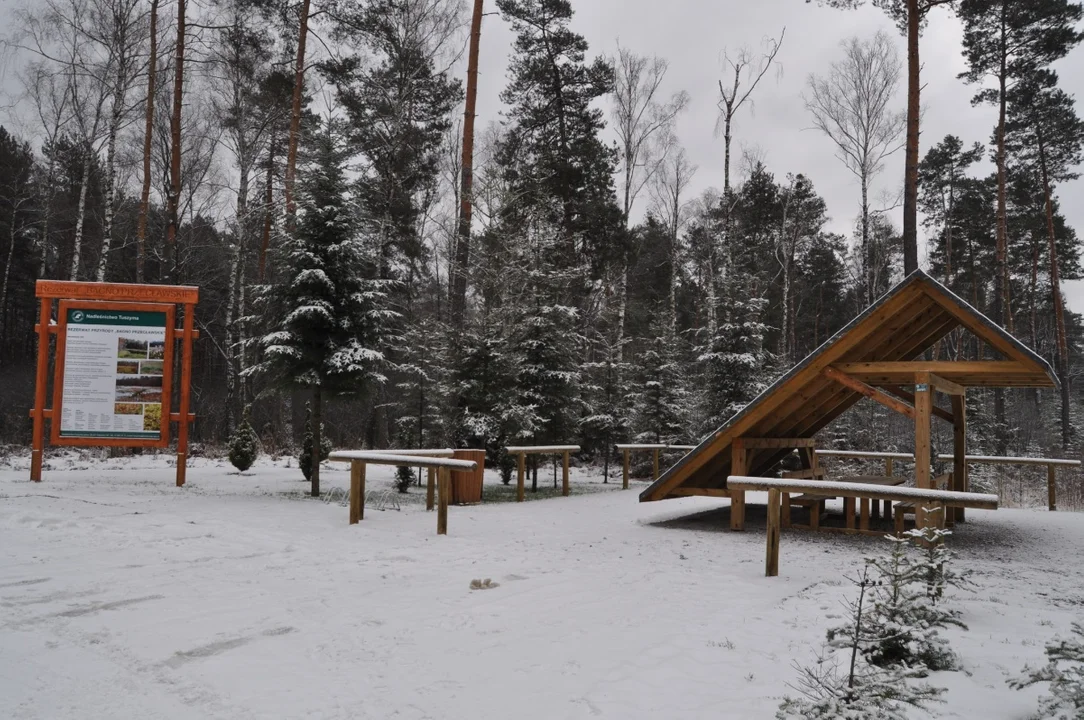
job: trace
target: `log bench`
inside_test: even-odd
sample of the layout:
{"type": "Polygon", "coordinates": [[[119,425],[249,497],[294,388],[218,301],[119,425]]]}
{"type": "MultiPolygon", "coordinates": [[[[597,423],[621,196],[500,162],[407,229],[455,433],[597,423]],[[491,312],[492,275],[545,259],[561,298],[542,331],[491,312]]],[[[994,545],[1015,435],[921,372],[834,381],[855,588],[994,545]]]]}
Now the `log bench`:
{"type": "Polygon", "coordinates": [[[923,508],[940,509],[947,507],[960,507],[997,510],[999,498],[995,495],[927,489],[886,486],[881,484],[762,478],[732,476],[727,479],[727,488],[741,492],[758,491],[768,492],[766,577],[778,576],[779,540],[782,510],[782,494],[808,495],[821,498],[836,497],[850,498],[852,505],[855,500],[861,500],[866,518],[870,501],[875,500],[903,503],[921,503],[923,508]]]}
{"type": "MultiPolygon", "coordinates": [[[[834,499],[839,495],[825,495],[821,493],[805,493],[792,498],[789,493],[784,492],[782,498],[782,528],[807,528],[815,531],[820,529],[820,517],[824,512],[825,500],[834,499]],[[794,525],[791,521],[791,509],[793,505],[803,506],[809,509],[809,525],[794,525]]],[[[888,487],[901,485],[906,481],[901,477],[867,476],[843,476],[826,481],[851,484],[866,484],[888,487]]],[[[879,517],[881,500],[857,497],[859,526],[859,530],[869,530],[870,517],[879,517]]],[[[844,511],[847,529],[855,530],[856,510],[856,498],[844,496],[844,511]]],[[[891,504],[887,500],[884,504],[886,519],[891,519],[891,504]]],[[[795,477],[788,473],[783,474],[784,479],[805,479],[800,477],[795,477]]],[[[821,472],[820,479],[825,476],[821,472]]]]}

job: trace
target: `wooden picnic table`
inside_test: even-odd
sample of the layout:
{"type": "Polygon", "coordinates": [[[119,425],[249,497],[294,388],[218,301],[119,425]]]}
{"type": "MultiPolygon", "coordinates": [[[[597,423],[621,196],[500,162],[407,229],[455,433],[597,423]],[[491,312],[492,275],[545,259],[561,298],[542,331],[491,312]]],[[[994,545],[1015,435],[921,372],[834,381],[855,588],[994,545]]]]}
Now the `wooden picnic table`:
{"type": "MultiPolygon", "coordinates": [[[[823,480],[825,482],[839,482],[843,483],[873,485],[884,487],[902,486],[906,481],[904,477],[890,476],[841,476],[823,480]]],[[[859,528],[868,531],[870,517],[879,518],[881,514],[881,501],[862,497],[859,501],[859,528]]],[[[829,497],[808,497],[803,495],[803,505],[808,505],[810,512],[810,529],[819,530],[819,515],[824,501],[829,497]]],[[[844,497],[844,512],[847,529],[855,530],[856,512],[856,497],[844,497]]],[[[789,493],[782,493],[782,524],[784,528],[792,527],[790,509],[792,500],[789,493]]],[[[884,500],[885,517],[891,520],[891,501],[884,500]]]]}

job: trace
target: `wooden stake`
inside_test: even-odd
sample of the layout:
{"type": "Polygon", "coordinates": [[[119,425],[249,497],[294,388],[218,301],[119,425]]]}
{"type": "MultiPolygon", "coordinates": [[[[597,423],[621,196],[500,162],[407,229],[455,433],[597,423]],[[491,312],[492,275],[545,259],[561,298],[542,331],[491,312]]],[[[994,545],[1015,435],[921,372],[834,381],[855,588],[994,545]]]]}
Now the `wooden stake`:
{"type": "Polygon", "coordinates": [[[894,463],[893,458],[890,457],[885,459],[885,473],[886,477],[892,477],[894,470],[894,463]]]}
{"type": "Polygon", "coordinates": [[[189,433],[190,390],[191,386],[195,304],[187,303],[184,306],[184,318],[183,322],[179,417],[177,445],[176,487],[182,487],[185,483],[188,439],[189,433]]]}
{"type": "Polygon", "coordinates": [[[869,530],[870,526],[870,498],[861,498],[860,503],[860,529],[865,530],[869,530]]]}
{"type": "Polygon", "coordinates": [[[431,511],[434,509],[436,476],[436,468],[431,467],[427,469],[426,511],[431,511]]]}
{"type": "Polygon", "coordinates": [[[562,468],[562,494],[564,497],[568,497],[570,493],[570,481],[569,477],[570,467],[570,453],[566,451],[563,453],[562,468]]]}
{"type": "Polygon", "coordinates": [[[1056,486],[1056,466],[1051,464],[1047,466],[1048,492],[1048,505],[1049,511],[1057,511],[1056,486]]]}
{"type": "Polygon", "coordinates": [[[660,460],[660,449],[653,449],[653,481],[657,480],[659,476],[660,460]]]}
{"type": "Polygon", "coordinates": [[[349,499],[350,503],[350,515],[349,524],[356,524],[363,519],[364,511],[365,478],[366,472],[366,463],[359,461],[351,461],[351,483],[349,499]]]}
{"type": "Polygon", "coordinates": [[[846,521],[846,527],[849,529],[855,529],[855,498],[844,498],[844,509],[846,521]]]}
{"type": "Polygon", "coordinates": [[[630,464],[630,451],[626,448],[623,452],[623,489],[629,489],[630,464]]]}
{"type": "MultiPolygon", "coordinates": [[[[931,447],[930,442],[932,395],[929,382],[929,373],[920,372],[915,374],[915,461],[916,487],[923,489],[931,489],[931,447]]],[[[916,504],[915,511],[916,527],[920,529],[925,527],[924,511],[920,505],[916,504]]]]}
{"type": "Polygon", "coordinates": [[[767,532],[766,563],[766,577],[773,577],[778,576],[780,533],[780,514],[781,510],[780,493],[779,489],[769,489],[768,496],[767,532]]]}
{"type": "Polygon", "coordinates": [[[526,459],[525,453],[518,453],[517,472],[517,495],[516,502],[524,502],[526,459]]]}
{"type": "MultiPolygon", "coordinates": [[[[966,492],[968,487],[967,474],[968,469],[966,459],[966,406],[964,396],[953,396],[951,400],[953,417],[953,480],[951,489],[966,492]]],[[[965,507],[951,508],[954,522],[965,522],[965,507]]]]}
{"type": "Polygon", "coordinates": [[[450,470],[447,468],[438,468],[438,499],[437,522],[437,535],[447,535],[447,530],[448,508],[450,489],[450,470]]]}
{"type": "MultiPolygon", "coordinates": [[[[52,302],[51,298],[41,298],[38,329],[38,352],[36,372],[35,399],[33,418],[31,481],[40,482],[42,478],[46,392],[48,380],[49,352],[49,325],[52,302]]],[[[53,418],[52,423],[60,422],[60,418],[53,418]]]]}

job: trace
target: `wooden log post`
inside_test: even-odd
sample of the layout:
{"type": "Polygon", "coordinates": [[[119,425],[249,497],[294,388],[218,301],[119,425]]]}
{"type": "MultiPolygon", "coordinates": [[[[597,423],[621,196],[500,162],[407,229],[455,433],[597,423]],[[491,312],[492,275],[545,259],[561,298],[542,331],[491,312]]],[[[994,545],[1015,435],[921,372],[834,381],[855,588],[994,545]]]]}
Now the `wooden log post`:
{"type": "Polygon", "coordinates": [[[856,502],[855,498],[844,498],[844,511],[846,523],[846,527],[851,530],[855,529],[855,506],[856,502]]]}
{"type": "Polygon", "coordinates": [[[660,449],[656,448],[653,451],[653,481],[658,480],[660,467],[660,449]]]}
{"type": "Polygon", "coordinates": [[[1048,507],[1049,511],[1057,511],[1056,483],[1056,466],[1050,463],[1047,467],[1048,499],[1048,507]]]}
{"type": "Polygon", "coordinates": [[[570,494],[570,453],[566,451],[562,453],[562,495],[567,498],[570,494]]]}
{"type": "MultiPolygon", "coordinates": [[[[915,466],[916,488],[927,489],[932,489],[931,466],[931,445],[930,441],[932,397],[928,372],[915,373],[915,466]]],[[[925,514],[921,504],[916,504],[915,510],[916,528],[925,528],[925,514]]]]}
{"type": "MultiPolygon", "coordinates": [[[[953,451],[952,490],[967,492],[969,483],[967,476],[968,468],[966,458],[966,408],[965,397],[961,395],[953,395],[951,399],[953,418],[953,451]]],[[[951,508],[954,522],[965,522],[965,507],[951,508]]]]}
{"type": "Polygon", "coordinates": [[[426,511],[431,511],[434,509],[436,476],[437,469],[431,467],[427,469],[426,511]]]}
{"type": "Polygon", "coordinates": [[[517,464],[517,489],[516,502],[524,502],[525,498],[525,483],[526,461],[526,453],[518,453],[517,464]]]}
{"type": "MultiPolygon", "coordinates": [[[[745,490],[736,490],[731,493],[731,502],[730,525],[732,531],[744,531],[745,490]]],[[[731,475],[747,475],[749,471],[748,464],[748,453],[741,438],[735,438],[732,443],[732,462],[731,475]]]]}
{"type": "Polygon", "coordinates": [[[781,523],[781,527],[785,529],[790,529],[792,525],[791,512],[791,501],[790,503],[791,493],[782,493],[781,523]]]}
{"type": "Polygon", "coordinates": [[[860,503],[860,529],[867,532],[870,528],[870,504],[871,502],[869,498],[861,498],[860,503]]]}
{"type": "Polygon", "coordinates": [[[780,490],[771,488],[768,492],[767,525],[766,568],[766,577],[772,577],[778,576],[779,556],[781,503],[780,490]]]}
{"type": "MultiPolygon", "coordinates": [[[[44,428],[46,413],[45,406],[47,390],[50,346],[49,335],[49,324],[51,317],[52,300],[48,298],[41,298],[39,321],[37,328],[38,340],[38,352],[36,370],[35,401],[33,420],[31,475],[32,482],[40,482],[42,478],[44,443],[44,428]]],[[[60,418],[54,418],[51,422],[60,422],[60,418]]]]}
{"type": "Polygon", "coordinates": [[[364,511],[365,478],[366,472],[366,463],[356,460],[351,462],[351,482],[349,498],[350,506],[350,513],[349,524],[356,524],[363,519],[364,511]]]}
{"type": "Polygon", "coordinates": [[[449,497],[451,489],[450,469],[442,467],[438,469],[438,498],[437,521],[437,535],[447,535],[447,530],[449,497]]]}
{"type": "Polygon", "coordinates": [[[192,369],[192,361],[195,305],[187,302],[184,306],[182,345],[179,415],[178,433],[177,437],[176,486],[183,487],[186,480],[187,457],[188,453],[190,396],[192,369]]]}
{"type": "Polygon", "coordinates": [[[623,474],[622,476],[623,480],[623,489],[629,489],[630,467],[630,449],[623,449],[623,466],[622,470],[623,474]]]}

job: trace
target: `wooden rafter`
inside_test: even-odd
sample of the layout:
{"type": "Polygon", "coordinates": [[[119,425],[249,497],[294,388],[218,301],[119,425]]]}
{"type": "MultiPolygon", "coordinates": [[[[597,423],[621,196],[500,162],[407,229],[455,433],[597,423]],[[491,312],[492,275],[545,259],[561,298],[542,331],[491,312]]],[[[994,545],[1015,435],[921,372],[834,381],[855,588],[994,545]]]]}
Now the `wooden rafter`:
{"type": "MultiPolygon", "coordinates": [[[[915,398],[914,394],[898,386],[887,385],[882,387],[883,390],[914,406],[915,398]]],[[[954,423],[954,418],[953,414],[937,406],[933,406],[932,410],[932,414],[937,417],[950,423],[954,423]]]]}
{"type": "Polygon", "coordinates": [[[849,389],[875,401],[896,412],[900,413],[913,420],[915,416],[915,408],[892,397],[883,391],[868,385],[830,366],[823,371],[824,375],[849,389]]]}

